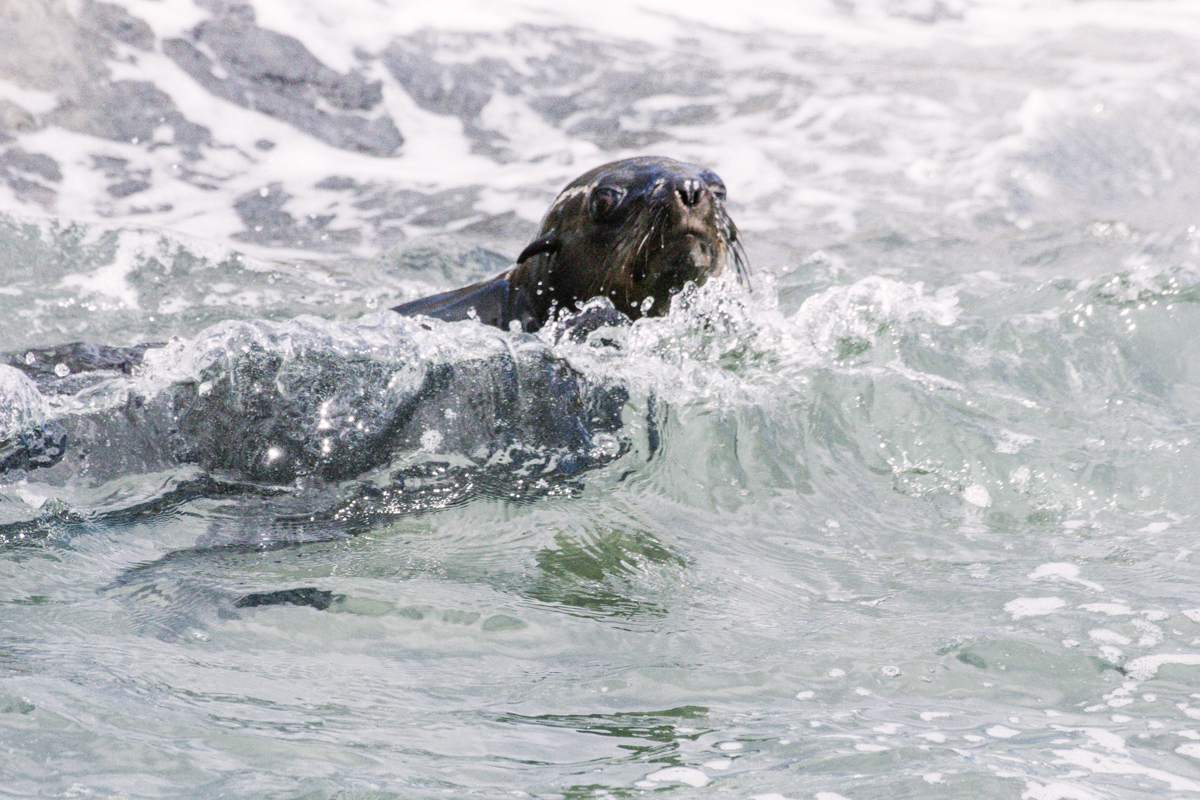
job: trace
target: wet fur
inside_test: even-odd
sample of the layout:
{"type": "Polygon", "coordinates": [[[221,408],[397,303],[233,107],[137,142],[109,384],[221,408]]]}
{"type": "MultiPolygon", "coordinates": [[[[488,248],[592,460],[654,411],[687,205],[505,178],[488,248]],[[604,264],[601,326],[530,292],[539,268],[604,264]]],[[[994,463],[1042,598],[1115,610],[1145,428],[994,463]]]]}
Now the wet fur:
{"type": "Polygon", "coordinates": [[[537,330],[558,312],[573,310],[594,297],[607,296],[616,309],[631,319],[666,314],[672,296],[690,282],[698,285],[732,265],[740,281],[748,278],[748,268],[735,225],[726,211],[723,185],[714,173],[698,166],[659,157],[645,157],[604,164],[578,178],[563,190],[542,221],[538,233],[509,271],[483,282],[395,307],[396,312],[409,315],[423,314],[450,321],[471,318],[506,329],[517,321],[525,331],[537,330]],[[625,192],[612,220],[598,219],[588,208],[595,192],[614,187],[625,192]]]}

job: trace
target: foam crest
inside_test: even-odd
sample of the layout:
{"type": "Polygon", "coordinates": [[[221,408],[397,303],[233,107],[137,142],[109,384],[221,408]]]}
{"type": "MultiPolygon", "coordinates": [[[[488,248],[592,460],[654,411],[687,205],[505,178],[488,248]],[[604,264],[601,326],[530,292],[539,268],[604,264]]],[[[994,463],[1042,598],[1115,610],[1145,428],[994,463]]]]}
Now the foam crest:
{"type": "Polygon", "coordinates": [[[0,440],[4,440],[24,432],[28,431],[45,420],[49,409],[45,398],[41,395],[33,381],[17,369],[0,363],[0,440]]]}
{"type": "Polygon", "coordinates": [[[871,347],[890,326],[921,320],[942,326],[953,325],[958,318],[960,311],[954,289],[947,286],[928,294],[922,283],[909,284],[878,276],[871,276],[848,286],[832,287],[806,299],[790,321],[818,352],[844,357],[871,347]]]}

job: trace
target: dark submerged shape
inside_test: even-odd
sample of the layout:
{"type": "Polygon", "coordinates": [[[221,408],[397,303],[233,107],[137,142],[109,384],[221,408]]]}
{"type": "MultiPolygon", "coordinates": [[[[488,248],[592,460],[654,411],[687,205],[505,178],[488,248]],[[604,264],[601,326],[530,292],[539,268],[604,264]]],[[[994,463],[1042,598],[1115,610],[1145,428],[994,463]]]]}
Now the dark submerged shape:
{"type": "Polygon", "coordinates": [[[700,285],[732,263],[740,280],[747,278],[748,270],[737,231],[725,208],[726,189],[719,176],[706,168],[661,157],[639,157],[602,165],[577,178],[561,192],[545,216],[534,240],[523,250],[512,269],[489,280],[397,306],[394,310],[407,316],[425,315],[449,321],[477,318],[483,323],[506,329],[518,321],[524,331],[536,331],[559,311],[569,311],[595,297],[608,297],[616,309],[631,319],[666,314],[672,296],[690,282],[700,285]]]}

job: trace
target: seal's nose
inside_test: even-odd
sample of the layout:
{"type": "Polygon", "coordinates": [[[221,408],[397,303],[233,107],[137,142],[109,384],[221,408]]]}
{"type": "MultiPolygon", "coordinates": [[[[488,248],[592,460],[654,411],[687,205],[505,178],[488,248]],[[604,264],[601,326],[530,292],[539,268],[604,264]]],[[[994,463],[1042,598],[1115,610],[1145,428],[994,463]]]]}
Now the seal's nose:
{"type": "Polygon", "coordinates": [[[675,183],[675,190],[681,201],[685,206],[690,208],[694,207],[699,203],[703,189],[703,184],[700,180],[693,178],[679,179],[675,183]]]}

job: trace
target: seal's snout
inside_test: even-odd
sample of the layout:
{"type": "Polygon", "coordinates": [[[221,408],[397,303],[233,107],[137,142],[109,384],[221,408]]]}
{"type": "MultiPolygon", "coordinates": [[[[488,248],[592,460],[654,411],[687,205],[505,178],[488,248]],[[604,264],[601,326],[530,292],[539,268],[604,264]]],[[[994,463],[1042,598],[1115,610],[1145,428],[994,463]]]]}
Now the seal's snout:
{"type": "Polygon", "coordinates": [[[686,178],[676,181],[675,190],[683,205],[689,208],[694,208],[700,202],[704,186],[700,180],[693,178],[686,178]]]}

